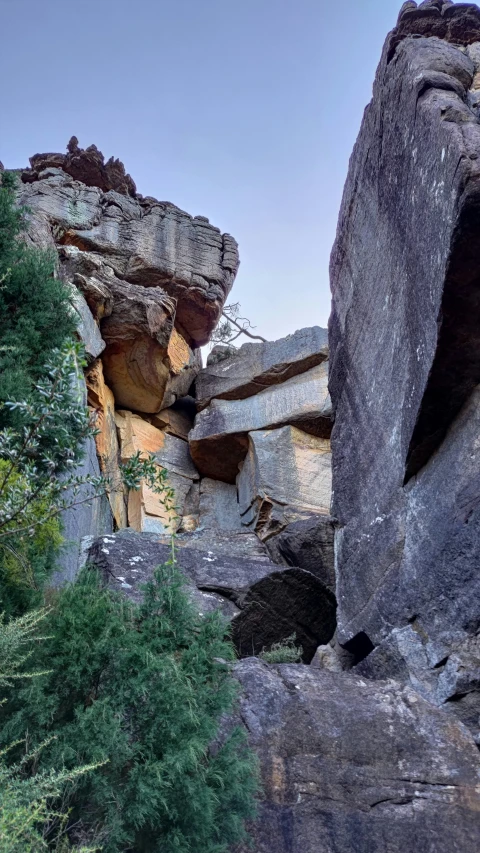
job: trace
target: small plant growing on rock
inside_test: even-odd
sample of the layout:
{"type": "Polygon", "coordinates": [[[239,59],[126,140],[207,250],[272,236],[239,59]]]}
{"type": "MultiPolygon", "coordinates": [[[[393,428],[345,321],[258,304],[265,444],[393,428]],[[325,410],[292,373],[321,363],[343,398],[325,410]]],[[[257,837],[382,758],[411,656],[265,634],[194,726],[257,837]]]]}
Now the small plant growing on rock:
{"type": "Polygon", "coordinates": [[[297,663],[301,662],[303,651],[301,647],[296,645],[296,635],[293,634],[281,641],[273,644],[269,650],[264,650],[260,653],[259,657],[268,664],[291,663],[297,663]]]}

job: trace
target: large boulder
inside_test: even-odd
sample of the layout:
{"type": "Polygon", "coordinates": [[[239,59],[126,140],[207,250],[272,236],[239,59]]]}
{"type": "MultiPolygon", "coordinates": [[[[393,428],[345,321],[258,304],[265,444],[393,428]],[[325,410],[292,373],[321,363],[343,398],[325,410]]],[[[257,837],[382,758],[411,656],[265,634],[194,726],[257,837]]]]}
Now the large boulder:
{"type": "Polygon", "coordinates": [[[246,342],[228,358],[208,360],[206,368],[201,371],[196,381],[197,406],[201,409],[208,405],[213,398],[222,399],[242,399],[255,395],[269,386],[282,383],[294,376],[304,372],[328,359],[328,346],[327,331],[318,327],[302,329],[285,338],[270,342],[246,342]]]}
{"type": "MultiPolygon", "coordinates": [[[[176,558],[179,569],[183,574],[192,600],[198,604],[200,613],[219,608],[226,616],[232,617],[232,636],[239,655],[247,656],[269,648],[295,634],[307,662],[311,660],[318,645],[329,641],[335,631],[335,598],[314,575],[299,569],[281,569],[270,561],[266,553],[250,551],[241,556],[235,549],[234,538],[211,533],[206,542],[186,535],[177,539],[176,558]]],[[[145,583],[151,579],[157,566],[171,559],[172,547],[168,537],[125,530],[108,537],[101,537],[92,543],[88,557],[89,563],[100,569],[109,585],[136,601],[141,600],[145,583]]]]}
{"type": "Polygon", "coordinates": [[[324,362],[317,366],[278,385],[269,387],[252,397],[240,400],[212,400],[209,406],[197,415],[194,428],[189,437],[192,455],[198,469],[204,476],[234,483],[241,463],[248,452],[248,433],[255,430],[270,429],[290,424],[314,436],[328,438],[331,431],[331,405],[327,387],[328,363],[324,362]]]}
{"type": "Polygon", "coordinates": [[[31,237],[38,246],[73,246],[102,258],[108,258],[108,263],[118,278],[132,284],[163,288],[177,303],[175,322],[178,331],[192,347],[205,344],[221,315],[224,303],[232,286],[239,264],[237,244],[230,235],[223,234],[203,217],[193,217],[171,204],[130,194],[128,176],[119,173],[116,163],[106,164],[108,176],[96,168],[97,154],[93,147],[80,154],[72,151],[65,161],[64,155],[36,155],[32,163],[33,171],[25,173],[18,202],[29,207],[29,228],[31,237]]]}
{"type": "Polygon", "coordinates": [[[300,517],[306,517],[313,512],[329,514],[331,498],[331,457],[329,440],[313,436],[291,426],[286,426],[276,430],[261,430],[250,433],[248,453],[237,478],[238,502],[243,525],[251,526],[262,539],[267,539],[284,528],[290,522],[300,517]]]}
{"type": "Polygon", "coordinates": [[[336,561],[340,640],[361,657],[386,640],[393,630],[414,626],[424,645],[442,656],[435,663],[445,662],[469,636],[477,634],[480,621],[480,520],[478,442],[480,418],[480,324],[480,126],[473,100],[478,70],[476,45],[463,49],[434,37],[404,38],[390,54],[388,39],[350,166],[331,265],[333,306],[330,328],[330,388],[336,418],[332,438],[333,472],[333,515],[337,518],[336,561]]]}
{"type": "Polygon", "coordinates": [[[335,593],[334,544],[334,521],[330,516],[312,515],[289,523],[278,534],[268,539],[266,545],[271,558],[275,563],[286,566],[296,566],[304,569],[314,574],[330,589],[335,593]]]}
{"type": "Polygon", "coordinates": [[[252,827],[255,853],[404,853],[476,853],[480,847],[480,798],[479,787],[480,755],[466,728],[428,703],[408,687],[391,682],[370,682],[349,673],[335,673],[298,665],[268,666],[252,658],[237,663],[234,672],[241,685],[239,720],[245,727],[250,743],[259,756],[263,790],[258,819],[252,827]]]}

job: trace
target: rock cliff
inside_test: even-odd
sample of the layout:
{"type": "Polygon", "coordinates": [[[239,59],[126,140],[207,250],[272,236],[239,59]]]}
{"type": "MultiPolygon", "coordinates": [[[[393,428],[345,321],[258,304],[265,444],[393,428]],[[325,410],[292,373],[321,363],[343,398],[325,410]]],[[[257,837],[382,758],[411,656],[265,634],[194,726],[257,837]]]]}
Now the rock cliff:
{"type": "Polygon", "coordinates": [[[480,623],[480,536],[478,443],[480,360],[480,303],[477,291],[480,274],[480,125],[478,107],[480,56],[480,10],[471,4],[409,3],[403,6],[397,27],[387,39],[366,113],[350,164],[331,267],[333,307],[330,323],[330,388],[335,415],[333,437],[333,513],[338,523],[335,541],[339,639],[359,657],[358,670],[372,678],[394,677],[411,684],[432,702],[463,718],[480,744],[480,662],[478,642],[480,623]]]}
{"type": "Polygon", "coordinates": [[[110,477],[108,500],[65,518],[72,547],[65,559],[63,579],[74,577],[83,561],[99,567],[106,583],[137,601],[157,565],[170,557],[170,533],[176,532],[178,565],[200,614],[219,609],[227,619],[240,660],[233,669],[241,687],[236,719],[225,719],[222,734],[240,722],[259,756],[264,791],[258,820],[251,828],[256,853],[478,853],[480,842],[480,484],[478,453],[480,414],[480,11],[475,5],[435,1],[403,4],[396,27],[388,36],[349,170],[332,257],[332,313],[329,332],[313,326],[274,342],[245,344],[233,352],[216,347],[203,368],[198,349],[213,333],[239,264],[235,239],[169,203],[141,197],[121,163],[71,139],[66,154],[36,154],[21,174],[20,203],[29,205],[30,240],[58,252],[58,274],[68,280],[89,362],[84,385],[99,431],[84,464],[110,477]],[[136,453],[153,455],[175,492],[176,508],[169,511],[146,485],[128,495],[121,485],[120,464],[136,453]],[[301,649],[302,663],[272,666],[255,656],[294,634],[301,649]]]}

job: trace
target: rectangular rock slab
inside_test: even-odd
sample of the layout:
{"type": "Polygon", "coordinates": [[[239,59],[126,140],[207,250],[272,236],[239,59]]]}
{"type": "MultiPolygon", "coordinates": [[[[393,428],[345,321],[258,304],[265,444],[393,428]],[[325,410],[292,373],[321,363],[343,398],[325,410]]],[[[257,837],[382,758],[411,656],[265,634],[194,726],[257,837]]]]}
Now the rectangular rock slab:
{"type": "Polygon", "coordinates": [[[328,335],[327,330],[316,326],[298,330],[293,334],[279,340],[268,342],[248,342],[242,345],[232,357],[209,363],[199,374],[196,381],[197,404],[200,411],[214,399],[242,399],[255,395],[269,386],[283,383],[294,376],[304,372],[328,359],[328,335]]]}
{"type": "Polygon", "coordinates": [[[242,527],[236,486],[208,478],[203,478],[200,483],[199,525],[203,528],[211,528],[222,531],[242,531],[242,527]]]}
{"type": "Polygon", "coordinates": [[[237,484],[240,512],[243,523],[253,528],[263,541],[296,519],[316,513],[329,514],[331,497],[331,456],[329,439],[316,438],[289,425],[278,430],[252,432],[249,436],[249,450],[237,480],[237,484]]]}
{"type": "Polygon", "coordinates": [[[233,483],[238,473],[239,465],[245,457],[248,449],[247,433],[255,430],[270,429],[290,424],[312,435],[328,439],[332,427],[330,398],[328,391],[328,362],[324,362],[298,376],[293,377],[280,385],[270,387],[250,398],[242,400],[212,400],[209,406],[197,415],[194,428],[189,437],[192,457],[201,475],[233,483]]]}

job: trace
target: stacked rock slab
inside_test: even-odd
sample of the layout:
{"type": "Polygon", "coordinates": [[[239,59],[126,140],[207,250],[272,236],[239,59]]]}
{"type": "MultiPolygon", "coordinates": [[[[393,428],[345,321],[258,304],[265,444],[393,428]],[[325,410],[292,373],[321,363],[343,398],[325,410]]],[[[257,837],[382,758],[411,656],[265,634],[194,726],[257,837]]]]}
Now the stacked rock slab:
{"type": "Polygon", "coordinates": [[[372,94],[350,164],[331,264],[333,308],[330,324],[330,389],[336,418],[332,437],[334,512],[339,524],[335,541],[339,629],[339,639],[363,659],[361,671],[372,678],[395,677],[411,683],[432,701],[460,714],[480,741],[480,656],[477,649],[480,624],[480,479],[478,444],[480,421],[480,135],[480,10],[473,4],[405,3],[397,26],[387,39],[372,94]]]}

